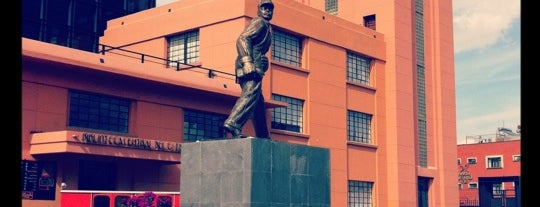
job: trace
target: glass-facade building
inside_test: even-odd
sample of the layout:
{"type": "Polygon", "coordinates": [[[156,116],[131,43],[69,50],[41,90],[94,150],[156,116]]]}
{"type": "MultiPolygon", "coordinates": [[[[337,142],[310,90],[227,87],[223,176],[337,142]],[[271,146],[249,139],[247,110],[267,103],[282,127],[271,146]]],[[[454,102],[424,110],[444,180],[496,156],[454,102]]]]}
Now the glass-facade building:
{"type": "Polygon", "coordinates": [[[22,0],[22,36],[27,38],[87,51],[96,52],[98,48],[99,41],[99,37],[103,35],[108,20],[134,13],[151,8],[156,6],[155,0],[22,0]]]}

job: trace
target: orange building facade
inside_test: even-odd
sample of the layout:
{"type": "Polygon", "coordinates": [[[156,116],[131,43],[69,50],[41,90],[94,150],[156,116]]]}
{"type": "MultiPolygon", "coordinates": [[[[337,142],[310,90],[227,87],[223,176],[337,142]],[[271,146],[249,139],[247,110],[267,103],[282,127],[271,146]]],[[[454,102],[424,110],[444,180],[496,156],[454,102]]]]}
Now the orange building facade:
{"type": "Polygon", "coordinates": [[[503,206],[514,207],[521,206],[521,192],[520,188],[521,174],[521,141],[519,136],[515,137],[505,137],[493,136],[493,139],[482,139],[475,143],[462,144],[458,145],[458,156],[457,160],[459,176],[458,179],[459,197],[461,206],[503,206]]]}
{"type": "MultiPolygon", "coordinates": [[[[331,206],[458,206],[458,186],[455,181],[456,137],[454,69],[451,1],[388,1],[366,2],[339,1],[331,12],[322,0],[301,1],[273,0],[276,8],[271,22],[274,32],[273,44],[268,55],[271,65],[263,81],[263,93],[265,97],[272,140],[326,148],[330,149],[331,206]]],[[[98,54],[22,38],[22,158],[26,165],[38,171],[28,183],[39,183],[23,191],[22,206],[60,206],[61,190],[176,191],[185,191],[190,189],[180,189],[181,159],[181,143],[223,136],[220,120],[229,113],[241,91],[234,78],[235,41],[237,37],[251,18],[257,15],[257,0],[238,0],[216,1],[183,0],[108,21],[98,54]]],[[[253,128],[249,120],[243,129],[246,134],[253,134],[253,128]]]]}

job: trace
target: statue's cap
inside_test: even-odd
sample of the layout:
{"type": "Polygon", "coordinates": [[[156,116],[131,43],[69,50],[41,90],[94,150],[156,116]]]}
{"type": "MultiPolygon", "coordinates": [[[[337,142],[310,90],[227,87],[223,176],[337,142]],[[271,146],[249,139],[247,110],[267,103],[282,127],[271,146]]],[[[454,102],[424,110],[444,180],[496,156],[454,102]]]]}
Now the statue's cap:
{"type": "Polygon", "coordinates": [[[267,4],[273,8],[274,6],[273,2],[271,1],[273,0],[261,0],[259,4],[259,8],[260,7],[266,4],[267,4]]]}

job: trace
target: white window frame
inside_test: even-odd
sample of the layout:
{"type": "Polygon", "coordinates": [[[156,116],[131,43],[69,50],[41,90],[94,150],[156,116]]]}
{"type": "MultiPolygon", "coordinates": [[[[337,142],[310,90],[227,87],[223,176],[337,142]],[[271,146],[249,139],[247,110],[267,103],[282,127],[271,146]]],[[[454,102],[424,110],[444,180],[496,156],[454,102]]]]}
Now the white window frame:
{"type": "Polygon", "coordinates": [[[476,182],[471,182],[469,183],[468,184],[468,188],[471,189],[478,189],[478,183],[476,182]],[[471,186],[474,185],[474,187],[471,186]]]}
{"type": "Polygon", "coordinates": [[[477,158],[475,157],[468,157],[467,160],[467,164],[477,164],[477,158]],[[474,163],[470,162],[470,160],[474,160],[474,163]]]}
{"type": "Polygon", "coordinates": [[[486,164],[486,168],[489,169],[500,169],[504,167],[503,164],[504,163],[503,160],[503,156],[501,155],[489,155],[491,156],[486,156],[486,160],[485,158],[486,164]],[[500,166],[498,167],[490,167],[490,162],[489,160],[493,158],[500,158],[500,166]]]}
{"type": "Polygon", "coordinates": [[[521,160],[521,155],[519,154],[517,155],[512,155],[512,161],[515,162],[520,162],[521,160]]]}
{"type": "Polygon", "coordinates": [[[461,158],[457,158],[457,164],[460,165],[461,165],[461,158]]]}
{"type": "Polygon", "coordinates": [[[167,40],[167,49],[168,67],[179,67],[183,64],[192,64],[200,61],[200,34],[199,30],[193,30],[191,31],[187,31],[183,33],[168,37],[167,40]]]}
{"type": "Polygon", "coordinates": [[[494,196],[501,196],[504,194],[502,193],[505,189],[504,182],[500,182],[502,183],[498,183],[496,184],[500,184],[500,189],[498,190],[494,189],[493,185],[492,187],[492,192],[494,196]]]}

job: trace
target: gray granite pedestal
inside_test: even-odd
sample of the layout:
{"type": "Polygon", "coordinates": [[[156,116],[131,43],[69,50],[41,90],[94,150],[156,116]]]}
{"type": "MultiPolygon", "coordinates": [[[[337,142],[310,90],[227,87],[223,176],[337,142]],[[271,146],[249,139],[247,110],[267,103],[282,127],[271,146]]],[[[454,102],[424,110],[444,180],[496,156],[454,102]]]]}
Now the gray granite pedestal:
{"type": "Polygon", "coordinates": [[[245,139],[231,139],[186,143],[182,143],[181,163],[181,207],[330,207],[330,192],[329,149],[275,141],[267,139],[253,138],[245,139]]]}

